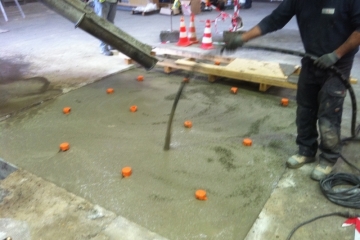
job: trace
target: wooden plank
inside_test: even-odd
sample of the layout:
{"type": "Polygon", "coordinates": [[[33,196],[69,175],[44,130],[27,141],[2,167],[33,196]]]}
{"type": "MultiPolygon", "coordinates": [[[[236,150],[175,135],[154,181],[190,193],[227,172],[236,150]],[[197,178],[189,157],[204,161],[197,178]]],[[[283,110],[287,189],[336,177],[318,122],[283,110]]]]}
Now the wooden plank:
{"type": "Polygon", "coordinates": [[[171,73],[173,70],[173,68],[168,66],[164,66],[164,72],[167,73],[171,73]]]}
{"type": "Polygon", "coordinates": [[[232,57],[225,57],[209,54],[205,54],[202,52],[196,52],[183,50],[166,48],[160,48],[158,47],[151,50],[157,54],[155,55],[169,55],[177,57],[181,57],[197,59],[204,60],[213,61],[211,62],[219,61],[223,63],[229,63],[236,59],[232,57]]]}
{"type": "MultiPolygon", "coordinates": [[[[157,54],[155,55],[167,55],[184,57],[211,61],[216,62],[218,61],[222,63],[229,63],[233,62],[236,58],[230,57],[226,57],[209,54],[205,54],[201,52],[197,52],[185,50],[167,48],[157,47],[152,50],[157,54]]],[[[295,67],[294,65],[294,71],[292,74],[288,75],[283,73],[286,78],[287,78],[291,75],[295,76],[300,74],[301,68],[301,67],[296,65],[295,67]]],[[[173,63],[171,63],[173,69],[180,69],[193,71],[192,70],[191,68],[182,66],[180,67],[173,63]]],[[[350,83],[353,84],[357,84],[358,80],[355,78],[351,77],[350,79],[350,83]]]]}
{"type": "Polygon", "coordinates": [[[243,80],[257,83],[261,83],[273,86],[283,87],[292,89],[296,89],[298,85],[286,81],[286,77],[281,77],[281,78],[274,76],[269,76],[244,72],[240,72],[235,69],[229,69],[225,66],[219,66],[211,64],[201,63],[197,63],[189,61],[183,60],[178,60],[174,62],[179,66],[186,66],[191,69],[189,71],[194,71],[206,74],[223,77],[240,80],[243,80]]]}
{"type": "Polygon", "coordinates": [[[264,92],[266,92],[271,86],[266,84],[260,83],[259,87],[259,91],[264,92]]]}
{"type": "Polygon", "coordinates": [[[134,61],[130,58],[125,58],[124,60],[126,65],[129,65],[134,64],[134,61]]]}
{"type": "MultiPolygon", "coordinates": [[[[271,76],[242,72],[226,69],[227,66],[220,66],[212,64],[203,63],[199,63],[185,59],[175,60],[167,59],[163,59],[159,58],[160,60],[157,64],[157,66],[163,66],[165,72],[169,73],[177,69],[180,69],[192,72],[193,71],[204,74],[208,75],[208,80],[211,82],[215,81],[219,78],[223,78],[223,77],[237,80],[254,82],[255,83],[259,83],[259,91],[266,91],[272,86],[282,87],[292,89],[297,89],[297,81],[293,81],[293,77],[297,78],[300,72],[301,68],[298,66],[294,66],[294,73],[287,76],[283,73],[278,76],[275,75],[271,76]]],[[[357,79],[351,78],[350,82],[353,84],[357,84],[357,79]]]]}
{"type": "Polygon", "coordinates": [[[237,58],[225,67],[230,71],[234,71],[242,73],[247,73],[251,74],[277,78],[277,79],[285,81],[287,77],[284,74],[281,69],[279,64],[278,63],[268,62],[263,62],[255,60],[245,59],[241,59],[237,58]]]}

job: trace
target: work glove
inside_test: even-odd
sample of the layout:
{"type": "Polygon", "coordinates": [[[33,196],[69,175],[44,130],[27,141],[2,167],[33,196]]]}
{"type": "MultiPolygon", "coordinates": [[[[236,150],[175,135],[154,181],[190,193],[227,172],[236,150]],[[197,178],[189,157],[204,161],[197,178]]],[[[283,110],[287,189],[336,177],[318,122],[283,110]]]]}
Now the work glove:
{"type": "Polygon", "coordinates": [[[243,40],[241,35],[236,35],[236,36],[232,38],[227,42],[225,44],[224,48],[227,50],[232,51],[240,47],[242,47],[245,42],[243,41],[245,40],[243,40]]]}
{"type": "Polygon", "coordinates": [[[339,59],[335,51],[334,52],[326,54],[323,55],[314,61],[314,64],[318,67],[322,69],[325,69],[335,64],[339,59]]]}

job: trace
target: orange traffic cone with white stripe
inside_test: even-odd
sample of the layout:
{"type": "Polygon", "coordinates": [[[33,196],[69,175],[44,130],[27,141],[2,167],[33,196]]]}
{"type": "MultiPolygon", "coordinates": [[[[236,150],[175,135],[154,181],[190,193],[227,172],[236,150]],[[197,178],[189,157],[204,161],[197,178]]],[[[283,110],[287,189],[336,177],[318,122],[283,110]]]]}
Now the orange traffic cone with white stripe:
{"type": "Polygon", "coordinates": [[[203,35],[201,48],[204,49],[208,50],[209,49],[213,49],[214,47],[212,43],[211,27],[210,20],[207,20],[206,22],[206,26],[204,31],[204,35],[203,35]]]}
{"type": "Polygon", "coordinates": [[[185,27],[184,17],[181,17],[180,24],[180,29],[179,40],[177,44],[179,46],[188,46],[192,44],[189,40],[187,36],[186,25],[185,27]]]}
{"type": "Polygon", "coordinates": [[[197,40],[195,27],[194,20],[194,14],[191,14],[190,22],[189,31],[189,40],[192,44],[200,42],[197,40]]]}

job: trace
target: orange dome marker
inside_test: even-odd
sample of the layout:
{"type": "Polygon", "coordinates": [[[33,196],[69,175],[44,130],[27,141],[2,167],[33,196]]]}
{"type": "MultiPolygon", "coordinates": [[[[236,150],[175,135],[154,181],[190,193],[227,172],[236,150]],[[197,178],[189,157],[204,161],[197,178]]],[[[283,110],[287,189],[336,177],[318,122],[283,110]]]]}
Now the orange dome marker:
{"type": "Polygon", "coordinates": [[[109,88],[105,91],[109,94],[110,94],[114,93],[114,89],[113,88],[109,88]]]}
{"type": "Polygon", "coordinates": [[[289,102],[289,99],[285,98],[282,98],[281,101],[281,105],[284,106],[288,106],[289,102]]]}
{"type": "Polygon", "coordinates": [[[184,125],[186,128],[191,128],[192,126],[192,122],[190,121],[186,121],[185,120],[184,125]]]}
{"type": "Polygon", "coordinates": [[[217,60],[213,63],[216,65],[220,65],[222,63],[218,60],[217,60]]]}
{"type": "Polygon", "coordinates": [[[195,197],[199,200],[207,200],[206,192],[207,191],[203,190],[200,189],[195,192],[195,197]]]}
{"type": "Polygon", "coordinates": [[[252,144],[252,140],[249,138],[245,138],[243,141],[243,145],[246,146],[251,146],[252,144]]]}
{"type": "Polygon", "coordinates": [[[189,83],[189,78],[185,77],[184,76],[183,82],[188,83],[189,83]]]}
{"type": "Polygon", "coordinates": [[[132,168],[130,167],[123,167],[121,173],[122,171],[122,175],[123,177],[127,177],[131,176],[132,172],[132,168]]]}
{"type": "Polygon", "coordinates": [[[63,110],[64,115],[65,114],[69,114],[71,112],[71,108],[69,107],[64,107],[63,110]]]}
{"type": "Polygon", "coordinates": [[[140,75],[137,77],[137,81],[143,81],[144,80],[144,76],[140,75]]]}
{"type": "Polygon", "coordinates": [[[137,107],[138,106],[134,105],[130,107],[130,111],[132,112],[136,112],[137,111],[137,107]]]}
{"type": "Polygon", "coordinates": [[[238,90],[238,88],[236,87],[232,87],[230,90],[231,93],[236,94],[238,90]]]}
{"type": "Polygon", "coordinates": [[[60,149],[61,151],[65,151],[69,150],[70,146],[69,143],[65,142],[60,144],[60,149]]]}

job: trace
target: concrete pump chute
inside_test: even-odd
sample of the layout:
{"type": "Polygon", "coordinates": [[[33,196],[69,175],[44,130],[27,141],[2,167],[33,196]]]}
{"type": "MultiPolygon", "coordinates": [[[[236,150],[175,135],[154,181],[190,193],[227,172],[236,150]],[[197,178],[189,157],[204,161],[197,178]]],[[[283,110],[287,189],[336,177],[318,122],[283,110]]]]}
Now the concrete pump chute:
{"type": "Polygon", "coordinates": [[[118,28],[113,24],[98,16],[84,3],[79,0],[38,0],[40,2],[72,22],[75,23],[75,27],[79,27],[86,32],[112,46],[141,65],[148,70],[152,69],[157,63],[158,59],[150,55],[152,47],[142,43],[118,28]]]}

